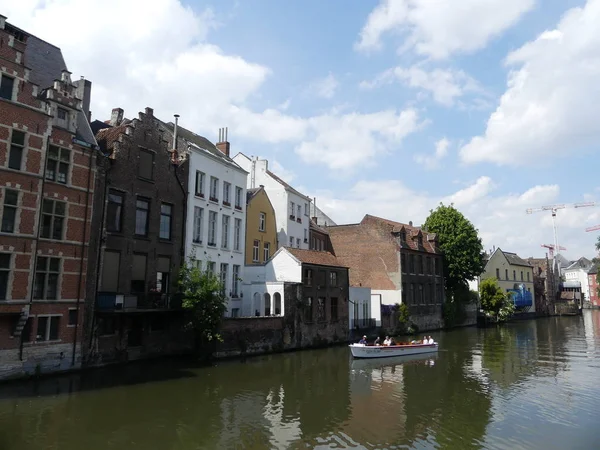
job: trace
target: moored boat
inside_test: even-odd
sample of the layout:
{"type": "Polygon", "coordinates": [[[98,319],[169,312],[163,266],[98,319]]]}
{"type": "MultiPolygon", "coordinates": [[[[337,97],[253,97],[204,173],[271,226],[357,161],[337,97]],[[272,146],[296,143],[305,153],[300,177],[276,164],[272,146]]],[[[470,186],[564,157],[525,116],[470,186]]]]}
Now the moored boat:
{"type": "Polygon", "coordinates": [[[438,346],[437,342],[432,344],[407,344],[384,346],[376,345],[353,344],[349,345],[353,358],[377,358],[394,357],[412,355],[430,353],[434,353],[438,351],[438,346]]]}

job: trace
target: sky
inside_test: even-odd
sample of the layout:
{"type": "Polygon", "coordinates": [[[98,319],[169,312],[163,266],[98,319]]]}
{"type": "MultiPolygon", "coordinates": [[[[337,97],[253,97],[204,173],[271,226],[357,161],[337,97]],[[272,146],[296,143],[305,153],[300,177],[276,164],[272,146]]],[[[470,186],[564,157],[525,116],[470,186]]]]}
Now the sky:
{"type": "MultiPolygon", "coordinates": [[[[149,106],[165,121],[180,113],[180,124],[216,142],[219,127],[227,127],[232,154],[240,152],[269,160],[269,168],[311,198],[337,223],[358,223],[366,213],[419,226],[439,203],[453,203],[478,229],[486,250],[496,246],[524,257],[543,257],[547,250],[540,245],[554,243],[551,215],[548,211],[526,214],[526,209],[548,205],[600,201],[600,126],[596,114],[600,99],[600,0],[304,0],[300,2],[216,0],[0,0],[0,11],[9,22],[60,47],[75,80],[82,76],[92,82],[92,119],[108,120],[112,108],[121,107],[130,119],[149,106]]],[[[600,232],[585,232],[585,228],[600,224],[600,206],[562,209],[557,213],[558,239],[568,259],[595,256],[594,244],[600,232]]]]}

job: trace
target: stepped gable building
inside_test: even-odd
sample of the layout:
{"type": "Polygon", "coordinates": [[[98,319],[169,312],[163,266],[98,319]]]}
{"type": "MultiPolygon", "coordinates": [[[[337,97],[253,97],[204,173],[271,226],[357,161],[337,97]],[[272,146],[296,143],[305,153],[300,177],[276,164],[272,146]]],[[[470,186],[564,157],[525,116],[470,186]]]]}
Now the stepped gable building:
{"type": "Polygon", "coordinates": [[[5,16],[0,17],[0,159],[0,378],[42,371],[71,369],[81,366],[82,327],[88,267],[95,262],[88,257],[96,173],[97,144],[89,124],[91,83],[83,79],[74,82],[59,48],[38,38],[8,22],[5,16]]]}
{"type": "Polygon", "coordinates": [[[327,227],[335,255],[342,264],[350,268],[350,287],[371,287],[371,316],[381,324],[381,312],[386,310],[385,306],[403,302],[408,305],[413,322],[421,329],[439,329],[442,325],[442,305],[444,301],[444,283],[442,265],[442,257],[435,234],[429,233],[411,223],[405,224],[366,214],[361,223],[327,227]]]}

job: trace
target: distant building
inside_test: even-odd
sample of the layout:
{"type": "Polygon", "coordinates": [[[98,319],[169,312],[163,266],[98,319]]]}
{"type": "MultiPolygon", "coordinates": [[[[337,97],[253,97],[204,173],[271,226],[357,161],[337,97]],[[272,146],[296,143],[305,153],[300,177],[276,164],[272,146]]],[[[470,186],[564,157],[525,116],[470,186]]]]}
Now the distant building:
{"type": "Polygon", "coordinates": [[[0,15],[0,147],[0,378],[30,373],[69,369],[81,367],[84,312],[88,274],[95,272],[95,260],[88,258],[92,219],[98,147],[89,124],[89,111],[91,83],[85,80],[72,80],[60,49],[10,24],[0,15]]]}
{"type": "Polygon", "coordinates": [[[442,325],[442,305],[444,301],[444,285],[441,250],[438,248],[436,235],[409,224],[405,224],[369,215],[366,215],[360,223],[327,227],[335,254],[342,264],[350,268],[350,286],[355,287],[369,287],[371,291],[371,316],[380,326],[382,305],[407,304],[409,308],[411,319],[421,329],[439,329],[442,325]]]}
{"type": "Polygon", "coordinates": [[[272,204],[263,186],[255,188],[251,188],[247,190],[246,203],[246,231],[245,254],[245,265],[251,265],[262,264],[266,263],[277,250],[277,225],[275,212],[272,204]]]}
{"type": "Polygon", "coordinates": [[[588,271],[593,267],[593,263],[589,259],[582,257],[562,270],[564,281],[562,284],[562,289],[568,292],[581,292],[581,302],[589,301],[590,297],[590,288],[588,276],[588,271]]]}
{"type": "Polygon", "coordinates": [[[503,251],[499,248],[497,248],[487,259],[484,271],[479,278],[479,281],[489,278],[496,278],[500,287],[504,292],[512,292],[517,313],[534,312],[536,311],[534,299],[534,271],[532,265],[514,253],[503,251]]]}
{"type": "Polygon", "coordinates": [[[315,224],[326,227],[331,226],[336,226],[337,224],[325,213],[321,209],[316,206],[316,198],[309,204],[310,210],[310,217],[314,220],[315,224]]]}
{"type": "Polygon", "coordinates": [[[305,249],[309,249],[309,210],[310,198],[302,194],[271,171],[266,160],[252,159],[240,152],[232,159],[249,173],[247,186],[250,190],[263,185],[275,211],[277,227],[278,227],[277,235],[278,247],[289,247],[305,249]]]}
{"type": "Polygon", "coordinates": [[[312,217],[309,222],[309,234],[310,248],[311,250],[320,251],[333,252],[333,249],[327,228],[317,225],[316,218],[312,217]]]}
{"type": "Polygon", "coordinates": [[[598,282],[598,264],[594,264],[588,271],[588,280],[589,290],[590,294],[589,299],[592,307],[596,308],[600,308],[600,291],[599,293],[600,285],[598,282]]]}
{"type": "Polygon", "coordinates": [[[559,280],[553,268],[553,260],[547,258],[528,258],[527,261],[533,268],[534,298],[536,312],[540,315],[545,315],[554,314],[554,304],[557,299],[559,280]]]}

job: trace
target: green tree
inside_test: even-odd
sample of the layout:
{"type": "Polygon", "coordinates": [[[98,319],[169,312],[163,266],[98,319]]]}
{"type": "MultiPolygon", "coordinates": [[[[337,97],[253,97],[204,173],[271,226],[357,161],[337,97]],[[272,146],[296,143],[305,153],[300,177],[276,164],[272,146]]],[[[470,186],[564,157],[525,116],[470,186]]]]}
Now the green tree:
{"type": "Polygon", "coordinates": [[[483,272],[485,265],[483,246],[477,230],[469,220],[451,204],[447,206],[441,203],[436,210],[431,210],[429,216],[423,225],[426,230],[437,235],[438,243],[444,257],[444,269],[446,300],[444,307],[444,319],[447,327],[461,323],[465,318],[464,305],[474,300],[468,288],[468,281],[473,280],[483,272]]]}
{"type": "Polygon", "coordinates": [[[188,321],[187,326],[193,330],[195,338],[195,345],[197,353],[204,358],[209,358],[214,351],[217,342],[222,342],[220,331],[223,318],[227,308],[227,299],[223,291],[223,286],[218,276],[206,270],[204,271],[197,267],[192,258],[181,267],[179,275],[179,288],[183,297],[182,305],[188,314],[188,321]]]}
{"type": "Polygon", "coordinates": [[[482,308],[487,315],[493,317],[500,322],[507,320],[514,314],[514,302],[512,298],[512,294],[503,292],[495,278],[488,278],[481,281],[479,289],[481,305],[482,308]]]}
{"type": "Polygon", "coordinates": [[[452,205],[446,206],[441,202],[436,210],[431,210],[429,216],[425,222],[424,227],[427,231],[436,234],[439,246],[444,255],[444,269],[447,289],[453,291],[456,286],[463,285],[468,281],[473,280],[483,272],[485,264],[482,242],[479,236],[478,231],[466,217],[452,205]]]}

